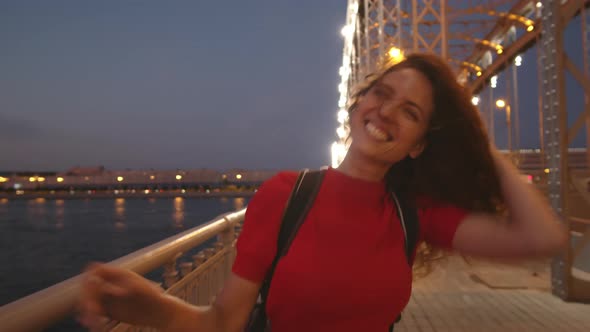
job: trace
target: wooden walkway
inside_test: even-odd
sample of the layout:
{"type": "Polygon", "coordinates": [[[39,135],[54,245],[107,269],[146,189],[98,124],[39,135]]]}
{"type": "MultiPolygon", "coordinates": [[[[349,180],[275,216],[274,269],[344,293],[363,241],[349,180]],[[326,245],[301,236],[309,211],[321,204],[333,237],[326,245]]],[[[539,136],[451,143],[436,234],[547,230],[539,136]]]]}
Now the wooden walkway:
{"type": "Polygon", "coordinates": [[[467,260],[454,256],[449,258],[447,263],[427,277],[415,282],[412,298],[403,314],[403,319],[396,327],[395,332],[474,332],[503,331],[524,332],[528,331],[541,332],[557,331],[586,332],[590,331],[590,304],[568,303],[550,293],[550,288],[548,264],[538,262],[524,263],[517,266],[503,265],[479,261],[467,260]]]}

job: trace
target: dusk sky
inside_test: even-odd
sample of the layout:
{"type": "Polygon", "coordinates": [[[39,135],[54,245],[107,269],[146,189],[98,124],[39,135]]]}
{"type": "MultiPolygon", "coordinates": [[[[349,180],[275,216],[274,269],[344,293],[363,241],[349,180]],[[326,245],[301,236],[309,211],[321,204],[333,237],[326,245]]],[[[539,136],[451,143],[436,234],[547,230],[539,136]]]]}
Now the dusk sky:
{"type": "MultiPolygon", "coordinates": [[[[187,1],[34,1],[12,0],[0,2],[0,170],[62,171],[74,166],[103,165],[109,169],[245,168],[249,169],[314,168],[330,163],[330,144],[335,140],[339,76],[343,42],[340,31],[345,21],[346,0],[187,1]]],[[[536,112],[536,68],[530,64],[519,69],[520,108],[530,110],[521,116],[522,145],[529,148],[538,145],[538,116],[536,112]]],[[[580,109],[582,97],[580,89],[568,91],[576,99],[567,106],[580,109]]],[[[525,53],[525,61],[535,62],[535,49],[525,53]]],[[[498,127],[498,145],[506,134],[498,127]]],[[[581,42],[570,38],[574,48],[581,42]]]]}

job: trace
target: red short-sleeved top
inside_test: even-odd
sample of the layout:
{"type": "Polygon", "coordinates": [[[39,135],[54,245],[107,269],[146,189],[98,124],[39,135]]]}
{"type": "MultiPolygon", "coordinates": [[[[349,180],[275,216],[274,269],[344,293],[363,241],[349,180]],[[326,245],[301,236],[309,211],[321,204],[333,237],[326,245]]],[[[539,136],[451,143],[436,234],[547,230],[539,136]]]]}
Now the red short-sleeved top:
{"type": "MultiPolygon", "coordinates": [[[[403,232],[393,203],[382,182],[372,182],[350,177],[331,167],[326,173],[314,204],[285,257],[280,260],[275,271],[267,301],[267,309],[273,332],[354,331],[385,331],[410,300],[412,277],[404,251],[404,241],[403,232]]],[[[242,277],[255,282],[262,282],[276,253],[276,244],[282,213],[298,174],[291,172],[281,172],[264,183],[248,205],[242,232],[237,243],[237,256],[233,266],[233,272],[242,277]]],[[[432,203],[429,208],[419,209],[420,239],[444,248],[451,248],[454,233],[467,212],[455,207],[432,203]]]]}

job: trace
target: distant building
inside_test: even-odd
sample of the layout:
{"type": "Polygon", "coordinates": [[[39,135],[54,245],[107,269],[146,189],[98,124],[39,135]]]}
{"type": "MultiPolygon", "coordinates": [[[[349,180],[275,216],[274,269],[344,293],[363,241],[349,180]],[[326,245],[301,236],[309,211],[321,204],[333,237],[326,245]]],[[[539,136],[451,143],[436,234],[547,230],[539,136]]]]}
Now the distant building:
{"type": "Polygon", "coordinates": [[[65,175],[72,176],[82,176],[99,175],[104,174],[105,170],[104,166],[98,166],[94,167],[74,167],[65,172],[65,175]]]}
{"type": "Polygon", "coordinates": [[[169,189],[205,187],[219,187],[227,184],[242,185],[258,185],[274,175],[277,171],[267,171],[235,169],[224,172],[210,169],[175,170],[108,170],[101,166],[94,167],[74,167],[64,172],[6,172],[5,176],[0,177],[0,189],[28,190],[41,189],[58,190],[81,189],[95,189],[99,190],[112,189],[169,189]]]}

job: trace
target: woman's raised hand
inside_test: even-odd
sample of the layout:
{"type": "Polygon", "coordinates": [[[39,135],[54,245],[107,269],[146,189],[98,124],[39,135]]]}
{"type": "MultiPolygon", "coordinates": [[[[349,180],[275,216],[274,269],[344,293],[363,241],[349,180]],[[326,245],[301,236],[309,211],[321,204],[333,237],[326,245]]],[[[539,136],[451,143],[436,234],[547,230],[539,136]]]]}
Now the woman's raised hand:
{"type": "Polygon", "coordinates": [[[89,328],[97,327],[105,317],[115,320],[142,326],[162,327],[168,325],[164,290],[154,283],[133,272],[103,264],[91,264],[82,276],[81,294],[78,305],[80,313],[79,320],[81,324],[89,328]]]}

